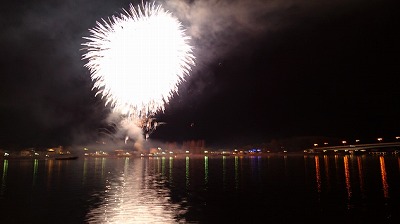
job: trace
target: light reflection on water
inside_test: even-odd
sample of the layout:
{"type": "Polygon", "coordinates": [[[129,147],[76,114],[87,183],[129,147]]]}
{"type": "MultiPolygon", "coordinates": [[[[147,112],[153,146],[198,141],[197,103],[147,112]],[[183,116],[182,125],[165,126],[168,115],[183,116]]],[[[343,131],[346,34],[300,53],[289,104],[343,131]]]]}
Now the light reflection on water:
{"type": "Polygon", "coordinates": [[[38,160],[36,159],[34,159],[34,163],[33,170],[34,168],[33,173],[33,181],[32,185],[35,186],[36,181],[37,177],[38,167],[38,160]]]}
{"type": "Polygon", "coordinates": [[[3,163],[2,179],[2,182],[0,190],[0,197],[2,197],[4,193],[6,186],[7,171],[8,169],[8,160],[4,160],[3,163]]]}
{"type": "Polygon", "coordinates": [[[321,175],[320,171],[319,156],[316,155],[314,158],[315,160],[316,176],[317,188],[318,193],[322,192],[321,191],[321,175]]]}
{"type": "Polygon", "coordinates": [[[185,181],[186,185],[186,189],[188,190],[190,186],[190,157],[188,156],[186,156],[185,162],[186,160],[185,169],[185,175],[186,183],[185,181]]]}
{"type": "Polygon", "coordinates": [[[204,189],[207,190],[208,184],[208,160],[209,160],[208,156],[205,156],[204,159],[204,174],[205,172],[204,177],[204,189]]]}
{"type": "Polygon", "coordinates": [[[324,155],[323,158],[324,158],[325,174],[327,185],[328,190],[330,190],[330,184],[331,180],[330,182],[329,167],[329,159],[328,155],[324,155]]]}
{"type": "MultiPolygon", "coordinates": [[[[341,180],[339,171],[343,169],[344,175],[344,179],[346,190],[347,198],[349,201],[352,199],[354,190],[352,186],[356,181],[360,191],[362,197],[365,197],[366,190],[365,181],[364,167],[366,162],[365,160],[367,156],[363,155],[363,156],[346,155],[342,156],[343,160],[343,166],[341,167],[339,160],[339,155],[334,155],[335,165],[335,169],[334,173],[337,177],[338,183],[341,180]],[[357,167],[352,168],[351,164],[357,167]],[[353,175],[357,175],[357,179],[353,175]]],[[[387,176],[385,160],[385,156],[379,156],[379,165],[379,169],[382,194],[385,198],[389,198],[389,184],[387,176]]],[[[322,185],[321,168],[318,155],[314,155],[315,171],[315,178],[317,183],[317,187],[316,189],[319,194],[322,190],[322,185]]],[[[330,178],[333,174],[329,171],[329,156],[323,155],[324,163],[326,188],[329,190],[330,187],[332,187],[330,183],[330,178]]],[[[400,167],[400,156],[397,160],[400,167]]],[[[400,174],[400,168],[399,171],[400,174]]]]}
{"type": "MultiPolygon", "coordinates": [[[[106,178],[106,188],[99,206],[90,211],[86,216],[87,222],[92,223],[176,223],[179,219],[179,215],[185,213],[185,208],[182,208],[177,204],[172,203],[170,199],[170,190],[164,186],[166,180],[160,179],[164,175],[165,167],[165,158],[149,159],[136,159],[133,161],[126,157],[124,164],[123,172],[109,173],[106,178]],[[160,175],[154,175],[149,167],[152,165],[156,166],[156,172],[160,175]],[[162,161],[161,168],[161,173],[159,164],[160,160],[162,161]]],[[[172,158],[169,159],[170,173],[172,173],[172,158]]],[[[186,180],[189,181],[188,167],[186,173],[187,173],[186,180]]],[[[187,168],[189,165],[187,157],[187,168]]],[[[93,196],[97,196],[96,192],[93,196]]]]}
{"type": "Polygon", "coordinates": [[[381,171],[382,183],[384,195],[385,198],[389,198],[389,186],[387,180],[386,168],[385,164],[385,160],[383,156],[380,156],[380,167],[381,171]]]}
{"type": "Polygon", "coordinates": [[[238,174],[239,166],[239,162],[238,158],[240,157],[236,156],[235,157],[235,163],[234,167],[235,173],[235,189],[237,190],[239,186],[239,172],[238,174]]]}
{"type": "Polygon", "coordinates": [[[346,155],[343,157],[344,163],[345,180],[346,185],[347,195],[349,201],[350,201],[352,194],[351,183],[350,174],[349,161],[349,157],[350,156],[346,155]]]}

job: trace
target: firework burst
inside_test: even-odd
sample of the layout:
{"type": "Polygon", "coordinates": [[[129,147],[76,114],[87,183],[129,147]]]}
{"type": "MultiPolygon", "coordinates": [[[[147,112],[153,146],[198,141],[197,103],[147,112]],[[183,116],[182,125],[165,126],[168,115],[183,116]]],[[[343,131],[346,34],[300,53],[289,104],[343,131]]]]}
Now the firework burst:
{"type": "Polygon", "coordinates": [[[189,43],[190,38],[186,35],[181,23],[172,14],[153,2],[140,5],[136,8],[131,4],[129,10],[123,9],[121,14],[96,22],[97,26],[89,30],[91,36],[83,38],[88,42],[83,43],[84,49],[83,60],[87,61],[86,66],[90,72],[97,93],[106,99],[106,105],[110,104],[113,110],[126,115],[137,122],[139,126],[143,127],[147,119],[159,111],[164,111],[166,102],[168,103],[173,93],[177,91],[178,86],[189,73],[194,63],[194,57],[192,53],[192,47],[189,43]]]}

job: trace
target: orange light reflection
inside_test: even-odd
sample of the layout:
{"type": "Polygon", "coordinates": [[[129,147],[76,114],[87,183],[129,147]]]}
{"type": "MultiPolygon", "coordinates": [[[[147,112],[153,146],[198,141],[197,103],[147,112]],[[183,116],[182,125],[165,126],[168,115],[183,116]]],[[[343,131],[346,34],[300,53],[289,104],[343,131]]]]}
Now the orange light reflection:
{"type": "Polygon", "coordinates": [[[345,175],[346,187],[349,201],[351,199],[352,193],[351,184],[350,173],[348,155],[347,155],[345,156],[344,157],[344,161],[345,175]]]}
{"type": "Polygon", "coordinates": [[[387,198],[389,198],[389,186],[387,180],[387,176],[386,172],[385,161],[383,156],[380,156],[380,165],[382,181],[384,197],[387,198]]]}

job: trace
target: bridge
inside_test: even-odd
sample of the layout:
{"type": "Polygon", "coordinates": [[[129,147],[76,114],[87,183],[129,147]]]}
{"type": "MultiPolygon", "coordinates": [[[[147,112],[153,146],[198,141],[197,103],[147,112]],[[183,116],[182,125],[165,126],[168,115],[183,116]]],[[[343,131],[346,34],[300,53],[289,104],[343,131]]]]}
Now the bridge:
{"type": "Polygon", "coordinates": [[[348,152],[350,153],[359,151],[366,152],[371,152],[392,151],[396,151],[396,150],[400,152],[400,142],[389,142],[387,143],[382,143],[360,144],[349,145],[337,146],[332,146],[316,147],[308,149],[306,151],[311,153],[330,152],[348,152]]]}

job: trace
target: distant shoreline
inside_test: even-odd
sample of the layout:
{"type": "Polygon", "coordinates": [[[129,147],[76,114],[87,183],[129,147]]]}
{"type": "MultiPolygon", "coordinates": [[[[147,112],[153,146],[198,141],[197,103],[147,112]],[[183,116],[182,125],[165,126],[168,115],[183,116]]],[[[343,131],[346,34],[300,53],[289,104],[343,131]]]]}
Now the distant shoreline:
{"type": "MultiPolygon", "coordinates": [[[[187,154],[181,153],[183,154],[165,155],[146,155],[142,156],[138,155],[126,155],[128,156],[120,155],[109,155],[89,156],[81,155],[83,156],[76,155],[78,160],[82,158],[87,159],[91,159],[108,158],[112,159],[121,158],[178,158],[187,158],[185,157],[194,158],[202,158],[206,157],[211,158],[221,158],[225,157],[226,158],[243,157],[247,158],[256,157],[284,156],[311,156],[326,155],[330,156],[335,155],[353,155],[357,156],[362,155],[374,156],[381,155],[389,156],[394,155],[392,156],[398,155],[393,153],[379,153],[381,154],[371,153],[354,154],[346,153],[315,153],[293,152],[271,152],[269,153],[242,154],[187,154]]],[[[18,156],[12,155],[14,156],[0,156],[0,160],[58,160],[57,157],[33,156],[18,156]]]]}

